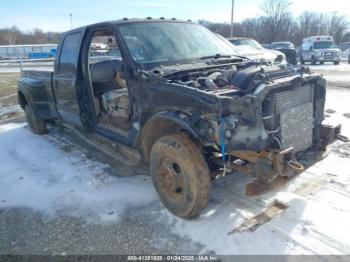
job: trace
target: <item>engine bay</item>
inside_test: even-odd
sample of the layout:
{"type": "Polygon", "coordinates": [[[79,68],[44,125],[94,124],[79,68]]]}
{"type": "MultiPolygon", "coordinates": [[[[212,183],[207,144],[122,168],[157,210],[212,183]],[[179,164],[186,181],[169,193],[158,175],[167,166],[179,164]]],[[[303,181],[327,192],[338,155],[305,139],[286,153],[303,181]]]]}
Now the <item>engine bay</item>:
{"type": "Polygon", "coordinates": [[[223,94],[231,93],[237,95],[242,95],[254,92],[255,88],[260,84],[267,81],[271,81],[275,79],[294,75],[305,71],[305,68],[301,68],[289,65],[286,66],[282,65],[277,66],[265,65],[260,65],[247,63],[246,65],[242,66],[231,65],[230,67],[216,69],[192,71],[186,72],[186,71],[170,75],[166,77],[170,82],[195,88],[212,93],[220,94],[225,93],[223,94]]]}

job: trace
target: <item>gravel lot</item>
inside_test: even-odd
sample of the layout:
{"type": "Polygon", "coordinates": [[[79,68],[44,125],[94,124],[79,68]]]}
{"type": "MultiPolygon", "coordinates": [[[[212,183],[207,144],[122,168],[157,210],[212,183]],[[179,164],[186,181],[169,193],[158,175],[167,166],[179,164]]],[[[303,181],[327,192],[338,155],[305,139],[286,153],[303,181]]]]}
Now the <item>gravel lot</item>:
{"type": "MultiPolygon", "coordinates": [[[[38,137],[31,134],[21,118],[14,119],[12,114],[3,113],[0,122],[0,159],[4,160],[0,166],[0,254],[226,254],[350,254],[350,210],[349,206],[350,194],[350,145],[342,142],[335,143],[329,156],[292,180],[287,186],[255,198],[249,198],[244,195],[244,185],[252,179],[236,173],[213,183],[213,197],[208,207],[196,221],[179,219],[171,215],[160,203],[155,193],[146,167],[129,168],[92,149],[68,130],[51,127],[50,134],[38,137]],[[264,211],[275,200],[285,203],[287,207],[281,214],[257,228],[240,232],[233,231],[243,223],[264,211]]],[[[350,98],[350,64],[311,66],[312,70],[322,73],[328,81],[327,105],[327,123],[342,123],[344,135],[350,136],[350,109],[348,105],[350,98]]],[[[13,87],[17,75],[0,74],[0,112],[16,103],[13,97],[5,98],[17,91],[13,87]]]]}

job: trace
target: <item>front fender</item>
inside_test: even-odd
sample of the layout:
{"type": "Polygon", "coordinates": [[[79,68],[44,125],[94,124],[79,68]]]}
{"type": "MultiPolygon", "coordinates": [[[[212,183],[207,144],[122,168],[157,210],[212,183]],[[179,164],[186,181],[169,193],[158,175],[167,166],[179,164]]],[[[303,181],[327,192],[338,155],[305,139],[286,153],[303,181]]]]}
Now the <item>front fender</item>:
{"type": "Polygon", "coordinates": [[[134,146],[141,148],[145,160],[148,161],[151,150],[153,145],[157,139],[163,136],[168,134],[181,132],[185,132],[195,141],[199,143],[204,143],[202,138],[197,130],[197,126],[199,118],[192,114],[187,113],[183,112],[178,112],[164,111],[166,112],[161,112],[154,115],[145,123],[136,141],[136,145],[134,146]]]}

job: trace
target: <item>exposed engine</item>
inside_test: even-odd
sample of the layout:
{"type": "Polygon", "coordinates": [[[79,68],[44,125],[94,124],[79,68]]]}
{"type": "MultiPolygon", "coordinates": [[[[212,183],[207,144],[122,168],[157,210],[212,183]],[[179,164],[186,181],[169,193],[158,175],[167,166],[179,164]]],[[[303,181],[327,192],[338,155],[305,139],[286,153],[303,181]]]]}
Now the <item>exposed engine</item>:
{"type": "Polygon", "coordinates": [[[233,77],[237,73],[237,69],[234,65],[231,69],[217,70],[190,72],[183,73],[180,75],[169,78],[174,82],[183,85],[189,86],[208,91],[213,91],[223,89],[232,88],[230,83],[233,77]]]}
{"type": "Polygon", "coordinates": [[[253,92],[254,90],[260,83],[283,77],[289,76],[301,72],[306,69],[292,66],[265,66],[250,64],[248,63],[242,67],[231,66],[230,68],[190,72],[184,72],[178,75],[173,75],[169,78],[172,82],[188,86],[194,87],[199,89],[216,93],[225,90],[235,91],[235,93],[243,95],[244,94],[253,92]]]}
{"type": "Polygon", "coordinates": [[[210,72],[201,72],[189,73],[186,78],[186,76],[182,76],[182,78],[174,81],[178,83],[189,86],[192,86],[200,89],[207,90],[213,90],[225,88],[229,88],[231,80],[235,74],[236,74],[237,70],[236,68],[231,68],[233,69],[210,72]]]}

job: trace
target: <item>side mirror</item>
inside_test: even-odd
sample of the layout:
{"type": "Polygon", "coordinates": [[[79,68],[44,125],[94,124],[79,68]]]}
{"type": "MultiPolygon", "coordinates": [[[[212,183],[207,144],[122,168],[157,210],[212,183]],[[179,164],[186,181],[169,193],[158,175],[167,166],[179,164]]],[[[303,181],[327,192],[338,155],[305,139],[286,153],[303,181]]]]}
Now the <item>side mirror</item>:
{"type": "Polygon", "coordinates": [[[123,63],[121,59],[116,59],[114,60],[110,60],[99,62],[96,63],[92,65],[91,71],[92,81],[96,83],[98,83],[112,81],[115,79],[116,75],[117,72],[121,72],[123,68],[123,63]]]}

